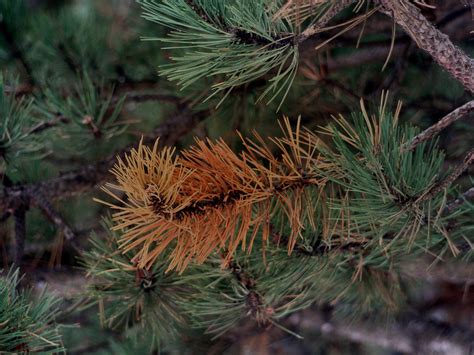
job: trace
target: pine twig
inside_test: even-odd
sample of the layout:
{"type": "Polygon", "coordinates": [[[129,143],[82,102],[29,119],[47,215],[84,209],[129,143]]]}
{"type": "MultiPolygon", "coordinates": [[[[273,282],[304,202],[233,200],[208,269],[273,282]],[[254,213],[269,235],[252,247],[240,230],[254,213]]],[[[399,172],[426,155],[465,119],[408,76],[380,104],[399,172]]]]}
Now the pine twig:
{"type": "MultiPolygon", "coordinates": [[[[364,64],[377,62],[386,59],[388,51],[390,51],[391,43],[366,43],[349,56],[342,56],[325,58],[321,60],[323,65],[327,67],[328,72],[332,72],[364,65],[364,64]]],[[[435,25],[439,30],[443,30],[450,38],[456,37],[457,42],[471,39],[469,32],[460,32],[456,30],[458,27],[452,24],[461,17],[466,18],[459,25],[460,27],[464,25],[468,26],[472,23],[472,19],[468,16],[464,16],[469,12],[465,7],[461,7],[461,11],[456,11],[454,16],[447,16],[436,23],[435,25]]],[[[392,54],[393,59],[402,56],[406,47],[411,41],[410,35],[405,34],[400,34],[393,45],[392,54]]],[[[301,54],[303,58],[309,57],[310,60],[314,53],[305,51],[301,54]]]]}
{"type": "MultiPolygon", "coordinates": [[[[233,35],[236,41],[246,44],[251,45],[276,47],[288,45],[286,44],[290,43],[294,43],[295,35],[288,33],[277,33],[273,36],[272,40],[258,34],[254,32],[250,32],[242,28],[238,27],[231,27],[227,26],[221,29],[228,33],[233,35]]],[[[185,0],[186,4],[206,23],[214,26],[215,22],[209,17],[202,7],[193,0],[185,0]]]]}
{"type": "MultiPolygon", "coordinates": [[[[167,94],[159,93],[152,93],[154,92],[147,93],[135,92],[137,93],[126,94],[125,101],[129,102],[140,103],[152,101],[168,102],[170,103],[179,104],[179,98],[175,96],[167,94]]],[[[59,114],[53,119],[48,121],[44,121],[40,122],[31,128],[28,134],[36,134],[41,133],[48,129],[56,127],[61,124],[69,124],[72,122],[70,118],[59,114]]],[[[112,100],[112,107],[118,104],[122,99],[118,97],[112,100]]],[[[86,116],[84,119],[84,123],[89,125],[93,124],[90,117],[86,116]]],[[[100,135],[100,131],[97,131],[97,127],[91,127],[92,132],[96,135],[100,135]]]]}
{"type": "Polygon", "coordinates": [[[467,154],[462,163],[457,166],[452,173],[443,180],[434,185],[424,194],[416,201],[421,202],[426,201],[431,199],[435,196],[453,183],[459,176],[465,172],[474,161],[474,149],[471,149],[467,154]]]}
{"type": "Polygon", "coordinates": [[[443,211],[443,215],[446,215],[451,213],[458,208],[463,205],[466,201],[470,200],[474,200],[474,187],[472,187],[466,191],[460,196],[447,204],[443,211]]]}
{"type": "Polygon", "coordinates": [[[232,274],[239,282],[243,286],[249,291],[246,297],[246,303],[252,317],[256,320],[259,325],[264,326],[268,325],[270,315],[274,312],[273,308],[264,308],[264,302],[263,298],[256,290],[256,283],[254,279],[247,273],[235,262],[231,261],[228,267],[232,274]]]}
{"type": "Polygon", "coordinates": [[[158,92],[154,92],[144,93],[139,92],[127,94],[125,100],[128,102],[141,103],[145,102],[154,101],[167,102],[177,104],[180,102],[180,98],[176,96],[168,94],[158,92]]]}
{"type": "Polygon", "coordinates": [[[467,115],[474,111],[474,100],[461,106],[450,113],[436,123],[413,138],[406,149],[409,151],[415,149],[417,145],[432,138],[442,130],[457,121],[463,118],[467,115]]]}
{"type": "Polygon", "coordinates": [[[383,7],[379,10],[393,18],[396,23],[415,41],[418,47],[426,51],[437,62],[466,88],[469,92],[474,93],[474,60],[470,58],[458,47],[453,44],[447,35],[441,32],[423,16],[420,10],[414,5],[408,1],[396,0],[376,0],[383,7]]]}
{"type": "Polygon", "coordinates": [[[56,211],[49,200],[43,196],[43,194],[38,190],[31,189],[30,194],[31,203],[36,205],[45,215],[49,219],[60,229],[63,231],[66,240],[71,240],[75,238],[75,234],[72,230],[57,211],[56,211]]]}
{"type": "Polygon", "coordinates": [[[57,115],[53,120],[47,121],[43,121],[31,128],[28,134],[35,134],[40,133],[50,128],[56,127],[57,126],[62,123],[67,124],[71,122],[72,121],[68,118],[62,115],[57,115]]]}
{"type": "Polygon", "coordinates": [[[301,44],[309,38],[318,33],[318,31],[326,26],[329,21],[342,11],[351,5],[356,1],[354,0],[338,0],[337,2],[331,5],[331,6],[318,21],[311,26],[306,29],[298,36],[296,41],[301,44]]]}

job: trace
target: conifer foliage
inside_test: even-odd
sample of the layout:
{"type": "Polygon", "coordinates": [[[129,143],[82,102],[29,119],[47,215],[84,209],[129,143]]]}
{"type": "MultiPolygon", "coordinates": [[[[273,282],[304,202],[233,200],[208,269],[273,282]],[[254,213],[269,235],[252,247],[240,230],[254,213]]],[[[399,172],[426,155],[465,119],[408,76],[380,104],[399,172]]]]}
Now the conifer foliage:
{"type": "Polygon", "coordinates": [[[21,353],[46,353],[50,354],[63,353],[65,350],[62,345],[62,341],[58,327],[55,323],[55,318],[58,314],[58,305],[60,300],[47,294],[45,289],[37,300],[31,293],[24,291],[20,293],[18,290],[20,279],[18,269],[2,275],[0,279],[0,346],[2,352],[21,353]]]}
{"type": "MultiPolygon", "coordinates": [[[[238,246],[251,250],[257,234],[261,232],[262,242],[266,243],[270,234],[270,219],[276,209],[284,210],[292,230],[287,242],[289,253],[293,250],[305,222],[315,226],[311,197],[304,188],[311,187],[322,187],[327,179],[316,171],[328,169],[315,148],[317,137],[308,132],[292,131],[287,119],[284,124],[286,137],[272,139],[279,151],[273,152],[260,136],[256,135],[256,141],[243,141],[246,149],[238,155],[222,140],[216,142],[197,140],[195,146],[181,152],[179,157],[173,158],[174,149],[168,148],[158,151],[158,141],[152,149],[141,145],[125,158],[126,162],[119,160],[113,171],[120,183],[109,187],[127,194],[125,206],[111,206],[119,211],[113,216],[117,223],[116,229],[126,231],[121,240],[121,247],[128,251],[142,247],[135,259],[141,267],[149,267],[171,243],[173,250],[170,269],[183,270],[191,261],[204,262],[211,253],[222,251],[226,254],[226,261],[230,260],[238,246]]],[[[109,194],[121,201],[116,192],[106,189],[109,194]]]]}
{"type": "Polygon", "coordinates": [[[473,23],[469,6],[453,1],[369,0],[0,0],[0,253],[5,271],[0,272],[0,353],[102,353],[135,354],[232,353],[231,346],[248,353],[354,353],[358,342],[361,354],[371,352],[374,345],[402,353],[470,353],[474,350],[472,316],[474,246],[473,127],[474,64],[468,28],[473,23]]]}

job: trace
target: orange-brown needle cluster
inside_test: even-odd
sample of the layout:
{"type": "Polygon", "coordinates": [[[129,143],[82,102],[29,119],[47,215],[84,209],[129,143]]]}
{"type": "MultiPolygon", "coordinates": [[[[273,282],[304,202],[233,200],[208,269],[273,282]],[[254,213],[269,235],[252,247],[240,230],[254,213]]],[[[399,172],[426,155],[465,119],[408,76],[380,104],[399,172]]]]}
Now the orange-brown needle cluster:
{"type": "Polygon", "coordinates": [[[288,241],[288,252],[292,251],[306,223],[314,225],[314,213],[311,202],[315,196],[308,193],[307,187],[312,186],[320,188],[326,184],[326,178],[319,172],[327,167],[317,151],[319,139],[310,132],[300,130],[299,124],[293,132],[288,121],[282,125],[284,137],[269,139],[269,145],[257,133],[254,141],[243,139],[244,150],[236,155],[224,141],[197,140],[195,145],[177,155],[174,148],[158,149],[158,141],[152,149],[141,144],[123,159],[119,158],[113,170],[117,183],[108,185],[103,189],[117,201],[113,204],[104,202],[116,211],[113,215],[114,229],[121,230],[123,234],[119,244],[123,251],[137,251],[134,260],[139,267],[148,268],[165,250],[169,249],[170,264],[168,269],[182,271],[192,262],[202,263],[214,251],[224,252],[227,263],[239,246],[250,251],[257,235],[260,231],[264,243],[269,237],[271,216],[277,209],[284,211],[292,231],[288,241]]]}

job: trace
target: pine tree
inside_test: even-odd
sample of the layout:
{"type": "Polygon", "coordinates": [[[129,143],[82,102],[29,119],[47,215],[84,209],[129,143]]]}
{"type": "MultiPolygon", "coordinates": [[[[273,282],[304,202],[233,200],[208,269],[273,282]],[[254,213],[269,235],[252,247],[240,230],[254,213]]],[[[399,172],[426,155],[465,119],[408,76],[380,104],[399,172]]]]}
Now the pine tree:
{"type": "Polygon", "coordinates": [[[472,264],[474,260],[473,125],[474,62],[469,44],[470,6],[452,1],[370,0],[160,0],[62,1],[0,0],[0,242],[5,270],[0,277],[0,353],[223,353],[227,352],[364,353],[374,346],[403,353],[470,353],[474,349],[472,325],[448,307],[472,318],[472,264]]]}

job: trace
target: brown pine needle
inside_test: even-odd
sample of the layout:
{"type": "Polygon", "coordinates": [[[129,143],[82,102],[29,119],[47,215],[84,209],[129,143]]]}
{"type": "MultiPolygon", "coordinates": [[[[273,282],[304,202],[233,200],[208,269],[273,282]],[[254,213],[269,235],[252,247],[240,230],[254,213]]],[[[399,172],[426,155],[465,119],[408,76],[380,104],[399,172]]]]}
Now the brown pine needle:
{"type": "Polygon", "coordinates": [[[158,143],[151,149],[141,144],[123,160],[119,159],[112,171],[117,180],[117,184],[109,184],[103,188],[116,202],[110,203],[101,201],[117,211],[113,214],[114,228],[123,232],[119,245],[123,252],[135,251],[134,262],[141,268],[148,269],[165,250],[171,250],[169,270],[183,271],[191,262],[203,263],[214,251],[226,253],[223,263],[227,264],[238,247],[250,252],[258,231],[262,233],[263,242],[268,239],[270,232],[270,219],[277,208],[285,212],[292,230],[288,243],[288,253],[292,251],[306,223],[315,225],[312,214],[307,213],[310,194],[306,194],[306,186],[323,187],[328,180],[315,169],[325,169],[329,167],[317,153],[318,138],[309,131],[301,132],[299,120],[295,131],[291,128],[289,120],[285,119],[281,126],[285,136],[269,139],[277,149],[276,153],[272,151],[263,138],[256,134],[254,140],[244,139],[244,151],[237,155],[223,140],[214,141],[197,139],[195,145],[176,156],[173,148],[158,149],[158,143]]]}

